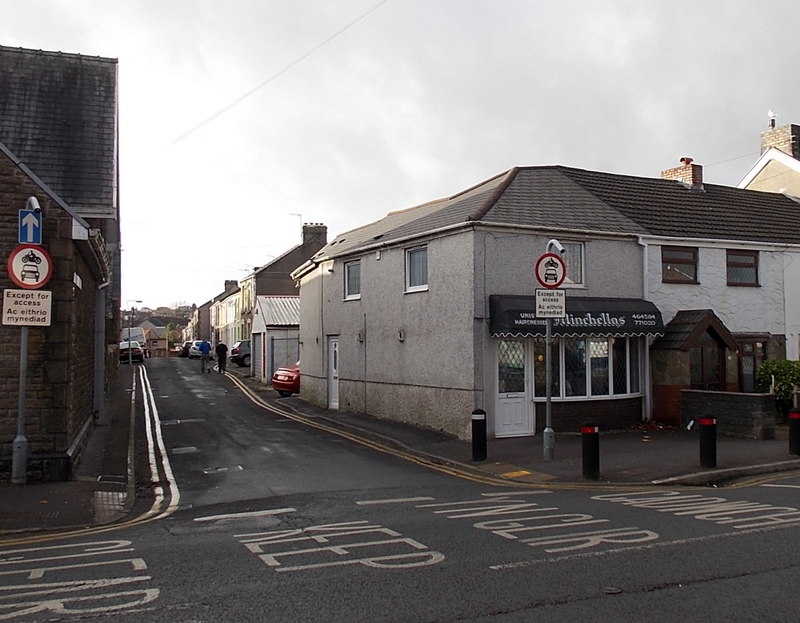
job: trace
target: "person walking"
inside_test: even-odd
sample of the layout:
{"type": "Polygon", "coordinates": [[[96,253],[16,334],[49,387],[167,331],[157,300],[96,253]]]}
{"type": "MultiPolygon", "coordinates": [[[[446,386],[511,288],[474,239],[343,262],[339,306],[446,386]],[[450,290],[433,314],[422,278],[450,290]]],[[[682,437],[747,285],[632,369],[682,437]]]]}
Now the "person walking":
{"type": "Polygon", "coordinates": [[[209,361],[209,355],[211,351],[211,345],[207,340],[203,340],[198,348],[201,354],[201,373],[206,373],[206,368],[210,374],[211,368],[209,361]]]}
{"type": "Polygon", "coordinates": [[[215,351],[217,358],[217,365],[219,373],[224,374],[226,371],[226,363],[228,347],[223,342],[219,342],[216,347],[215,351]]]}

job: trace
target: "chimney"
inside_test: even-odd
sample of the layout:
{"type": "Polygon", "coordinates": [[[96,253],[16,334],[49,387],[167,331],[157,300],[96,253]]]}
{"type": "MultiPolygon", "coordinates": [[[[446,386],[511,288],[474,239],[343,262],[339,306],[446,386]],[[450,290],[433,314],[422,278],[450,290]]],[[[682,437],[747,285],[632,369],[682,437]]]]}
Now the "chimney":
{"type": "Polygon", "coordinates": [[[302,228],[302,244],[306,245],[312,242],[316,241],[320,244],[320,248],[327,244],[327,226],[319,223],[305,223],[302,228]]]}
{"type": "Polygon", "coordinates": [[[800,126],[792,124],[776,127],[772,127],[761,133],[761,155],[770,148],[774,147],[800,161],[800,126]]]}
{"type": "Polygon", "coordinates": [[[232,288],[236,287],[238,285],[238,281],[236,280],[225,280],[224,285],[225,291],[232,288]]]}
{"type": "Polygon", "coordinates": [[[661,172],[661,178],[664,179],[679,181],[690,185],[694,188],[702,189],[703,185],[703,170],[701,165],[693,164],[693,159],[689,157],[680,158],[681,166],[665,170],[661,172]]]}

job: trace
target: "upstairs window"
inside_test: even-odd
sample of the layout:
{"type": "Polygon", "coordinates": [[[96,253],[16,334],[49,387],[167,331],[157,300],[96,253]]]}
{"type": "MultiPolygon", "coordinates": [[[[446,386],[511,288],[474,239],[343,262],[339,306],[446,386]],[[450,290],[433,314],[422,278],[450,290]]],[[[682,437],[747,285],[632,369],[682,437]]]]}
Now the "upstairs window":
{"type": "Polygon", "coordinates": [[[727,285],[732,286],[758,286],[758,251],[727,250],[727,285]]]}
{"type": "Polygon", "coordinates": [[[665,283],[689,283],[694,284],[698,283],[697,278],[697,248],[664,246],[661,248],[662,258],[662,281],[665,283]]]}
{"type": "Polygon", "coordinates": [[[345,263],[344,278],[345,282],[344,287],[345,300],[360,299],[361,295],[360,280],[360,261],[353,262],[345,263]]]}
{"type": "Polygon", "coordinates": [[[406,292],[420,291],[428,290],[428,274],[427,247],[422,246],[406,250],[405,282],[406,292]]]}
{"type": "Polygon", "coordinates": [[[565,284],[583,285],[584,281],[583,272],[583,267],[584,263],[583,252],[584,247],[582,243],[568,242],[562,242],[563,246],[566,252],[562,257],[566,266],[566,271],[565,284]]]}

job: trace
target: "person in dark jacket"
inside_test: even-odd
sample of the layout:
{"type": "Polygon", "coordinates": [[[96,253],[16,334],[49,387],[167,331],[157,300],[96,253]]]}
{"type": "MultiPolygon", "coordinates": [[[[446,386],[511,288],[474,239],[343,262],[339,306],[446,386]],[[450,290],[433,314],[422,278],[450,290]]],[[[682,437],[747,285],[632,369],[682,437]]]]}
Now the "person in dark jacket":
{"type": "Polygon", "coordinates": [[[217,355],[218,369],[219,373],[224,374],[226,371],[226,364],[228,348],[223,342],[219,342],[215,349],[216,357],[217,355]]]}
{"type": "Polygon", "coordinates": [[[200,352],[201,356],[201,373],[206,373],[206,368],[209,373],[211,372],[211,368],[209,360],[209,356],[211,349],[211,345],[207,340],[203,340],[197,347],[200,352]]]}

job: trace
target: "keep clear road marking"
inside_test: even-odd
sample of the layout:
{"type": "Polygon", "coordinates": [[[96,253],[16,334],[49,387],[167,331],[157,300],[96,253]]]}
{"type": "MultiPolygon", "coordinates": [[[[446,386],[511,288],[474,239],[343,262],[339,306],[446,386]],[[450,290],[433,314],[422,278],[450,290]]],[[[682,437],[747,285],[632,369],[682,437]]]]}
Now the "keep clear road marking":
{"type": "Polygon", "coordinates": [[[131,541],[122,539],[72,544],[8,549],[0,549],[0,621],[41,614],[49,620],[66,617],[90,618],[101,615],[122,614],[130,609],[140,613],[160,596],[160,589],[151,585],[152,577],[148,575],[146,562],[135,554],[131,541]]]}

